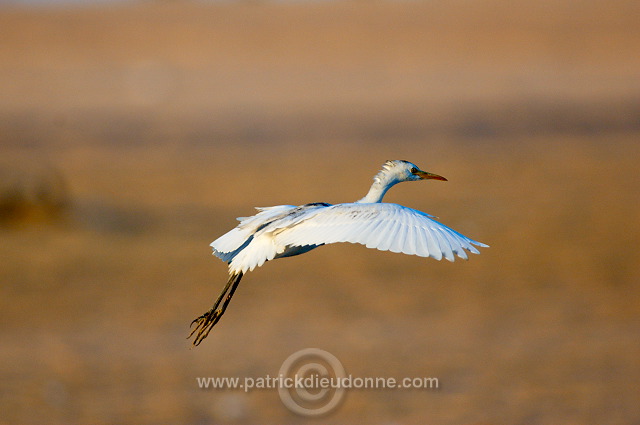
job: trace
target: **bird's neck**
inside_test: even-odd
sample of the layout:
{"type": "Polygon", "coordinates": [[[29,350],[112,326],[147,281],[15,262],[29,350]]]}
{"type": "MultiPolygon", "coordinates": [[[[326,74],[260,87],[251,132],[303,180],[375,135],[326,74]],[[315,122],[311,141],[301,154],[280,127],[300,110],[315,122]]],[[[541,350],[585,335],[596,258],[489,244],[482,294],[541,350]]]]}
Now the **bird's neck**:
{"type": "Polygon", "coordinates": [[[357,203],[377,203],[382,202],[382,200],[387,191],[394,185],[400,181],[397,178],[390,174],[385,172],[385,170],[381,170],[374,178],[374,181],[367,194],[365,197],[357,201],[357,203]]]}

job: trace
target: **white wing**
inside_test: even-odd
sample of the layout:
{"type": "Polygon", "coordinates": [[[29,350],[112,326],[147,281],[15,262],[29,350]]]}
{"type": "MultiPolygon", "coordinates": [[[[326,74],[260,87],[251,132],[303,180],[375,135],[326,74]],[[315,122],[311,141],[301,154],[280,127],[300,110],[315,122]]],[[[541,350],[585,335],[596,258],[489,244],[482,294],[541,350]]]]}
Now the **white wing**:
{"type": "Polygon", "coordinates": [[[252,237],[258,229],[288,211],[297,207],[290,205],[280,205],[271,207],[256,207],[260,212],[254,216],[246,217],[239,217],[240,224],[236,227],[223,235],[210,244],[215,255],[224,261],[229,262],[245,245],[252,237]]]}
{"type": "Polygon", "coordinates": [[[450,261],[454,261],[454,254],[463,259],[468,259],[465,249],[476,254],[480,252],[473,246],[487,247],[487,245],[473,240],[432,219],[430,215],[397,204],[385,203],[350,203],[346,204],[338,204],[318,209],[304,220],[272,230],[273,243],[277,246],[298,246],[317,245],[340,242],[347,242],[363,244],[369,248],[434,258],[439,260],[443,257],[450,261]]]}
{"type": "Polygon", "coordinates": [[[308,245],[303,250],[299,247],[289,248],[284,245],[278,245],[274,238],[274,231],[295,226],[299,222],[309,219],[319,210],[324,209],[330,205],[323,202],[298,206],[281,206],[266,208],[259,208],[262,212],[254,216],[241,219],[241,223],[235,228],[212,243],[213,254],[230,264],[230,272],[246,272],[262,265],[266,262],[280,256],[287,256],[296,255],[307,251],[313,247],[308,245]]]}

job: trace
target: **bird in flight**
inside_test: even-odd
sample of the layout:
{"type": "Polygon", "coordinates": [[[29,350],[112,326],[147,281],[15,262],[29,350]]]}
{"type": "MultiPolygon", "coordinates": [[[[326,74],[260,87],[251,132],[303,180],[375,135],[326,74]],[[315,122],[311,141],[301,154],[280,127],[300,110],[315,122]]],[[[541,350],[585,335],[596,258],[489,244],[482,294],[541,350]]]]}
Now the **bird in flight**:
{"type": "Polygon", "coordinates": [[[243,275],[270,260],[302,254],[325,244],[341,242],[359,243],[369,248],[424,257],[454,261],[455,255],[466,260],[468,256],[465,250],[475,254],[480,254],[476,247],[488,247],[434,220],[431,215],[397,204],[381,202],[389,188],[400,182],[427,180],[448,180],[442,176],[420,170],[415,164],[402,160],[390,160],[383,164],[366,196],[353,203],[330,204],[326,203],[312,203],[300,206],[287,205],[259,208],[257,215],[238,218],[239,225],[211,243],[214,255],[229,264],[229,280],[211,309],[193,321],[191,326],[196,325],[188,337],[196,336],[192,344],[197,346],[204,340],[223,315],[243,275]]]}

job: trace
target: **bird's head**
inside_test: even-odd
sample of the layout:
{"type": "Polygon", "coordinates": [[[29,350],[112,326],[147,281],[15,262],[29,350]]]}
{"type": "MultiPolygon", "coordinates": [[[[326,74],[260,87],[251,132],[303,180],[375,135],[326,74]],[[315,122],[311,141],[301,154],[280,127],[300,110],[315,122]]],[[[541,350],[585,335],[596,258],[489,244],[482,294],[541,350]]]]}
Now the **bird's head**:
{"type": "Polygon", "coordinates": [[[390,160],[385,162],[381,171],[383,173],[395,183],[406,181],[414,181],[432,179],[436,180],[447,181],[447,179],[439,175],[421,170],[418,166],[408,161],[402,160],[390,160]]]}
{"type": "Polygon", "coordinates": [[[358,201],[360,203],[374,203],[381,202],[386,192],[393,186],[398,183],[406,181],[414,181],[431,179],[447,181],[447,179],[439,175],[420,170],[418,166],[408,161],[402,160],[389,160],[384,163],[381,170],[374,176],[374,182],[366,196],[358,201]]]}

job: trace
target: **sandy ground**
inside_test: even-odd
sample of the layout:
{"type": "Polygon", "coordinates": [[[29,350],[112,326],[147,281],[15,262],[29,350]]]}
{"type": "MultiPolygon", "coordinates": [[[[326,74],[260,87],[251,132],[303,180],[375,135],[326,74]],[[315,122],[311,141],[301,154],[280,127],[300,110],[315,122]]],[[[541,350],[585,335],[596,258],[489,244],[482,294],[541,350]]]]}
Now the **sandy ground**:
{"type": "Polygon", "coordinates": [[[640,327],[639,217],[637,159],[640,153],[640,31],[636,1],[458,2],[209,5],[174,3],[78,9],[4,9],[0,11],[0,194],[0,424],[288,423],[437,424],[628,424],[639,423],[640,327]],[[226,280],[226,265],[210,256],[208,244],[256,206],[350,201],[362,198],[381,163],[391,158],[408,159],[450,181],[401,184],[384,199],[435,214],[446,224],[492,246],[467,262],[450,263],[371,250],[346,243],[325,247],[303,256],[273,262],[245,277],[224,318],[201,347],[189,349],[188,322],[208,309],[226,280]],[[320,420],[296,416],[284,407],[276,391],[201,390],[195,377],[275,375],[290,353],[313,346],[332,352],[354,377],[438,377],[439,390],[352,390],[336,411],[320,420]],[[47,195],[67,201],[43,208],[47,195]]]}

